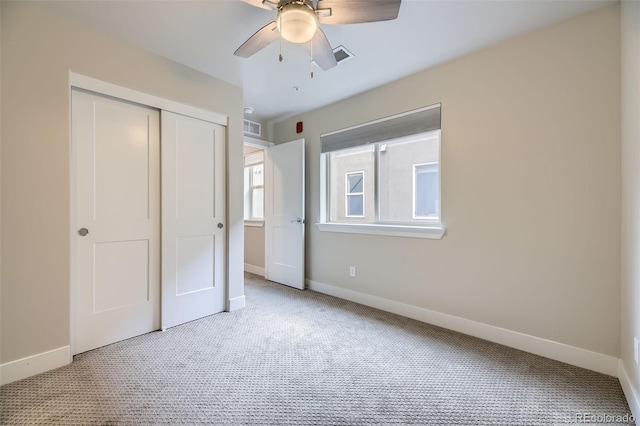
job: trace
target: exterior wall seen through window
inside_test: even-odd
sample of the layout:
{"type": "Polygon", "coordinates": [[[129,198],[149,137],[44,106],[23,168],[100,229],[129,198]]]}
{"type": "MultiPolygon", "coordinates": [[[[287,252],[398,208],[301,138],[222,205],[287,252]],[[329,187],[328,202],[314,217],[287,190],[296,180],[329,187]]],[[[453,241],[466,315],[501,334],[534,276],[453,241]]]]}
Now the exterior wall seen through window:
{"type": "Polygon", "coordinates": [[[440,131],[433,131],[425,133],[331,152],[327,154],[327,185],[329,221],[343,223],[399,223],[438,222],[440,214],[440,189],[439,177],[440,131]]]}

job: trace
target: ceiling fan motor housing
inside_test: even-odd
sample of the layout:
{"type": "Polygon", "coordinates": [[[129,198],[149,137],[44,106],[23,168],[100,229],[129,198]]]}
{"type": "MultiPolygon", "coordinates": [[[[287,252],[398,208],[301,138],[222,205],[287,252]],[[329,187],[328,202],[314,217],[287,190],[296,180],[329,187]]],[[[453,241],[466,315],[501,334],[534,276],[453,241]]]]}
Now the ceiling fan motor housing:
{"type": "Polygon", "coordinates": [[[294,1],[283,5],[279,8],[277,22],[277,26],[281,36],[286,40],[293,43],[305,43],[311,40],[314,36],[318,28],[318,19],[312,6],[303,1],[294,1]]]}

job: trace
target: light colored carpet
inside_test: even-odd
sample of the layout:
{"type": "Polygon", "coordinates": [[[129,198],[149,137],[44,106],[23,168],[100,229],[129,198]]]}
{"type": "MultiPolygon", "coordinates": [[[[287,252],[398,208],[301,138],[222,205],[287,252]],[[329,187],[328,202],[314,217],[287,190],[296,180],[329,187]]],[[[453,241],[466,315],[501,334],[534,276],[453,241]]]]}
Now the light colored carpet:
{"type": "Polygon", "coordinates": [[[617,379],[310,291],[298,291],[247,275],[247,308],[231,313],[221,313],[162,332],[152,333],[81,354],[69,366],[0,387],[0,424],[7,425],[229,425],[253,424],[278,425],[538,425],[577,423],[577,413],[617,416],[630,413],[617,379]]]}

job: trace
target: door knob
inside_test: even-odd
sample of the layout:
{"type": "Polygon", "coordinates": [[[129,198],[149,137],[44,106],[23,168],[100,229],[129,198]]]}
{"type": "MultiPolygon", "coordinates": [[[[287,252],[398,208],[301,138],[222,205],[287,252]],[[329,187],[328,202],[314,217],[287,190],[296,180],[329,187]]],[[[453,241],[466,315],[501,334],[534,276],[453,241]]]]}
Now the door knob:
{"type": "Polygon", "coordinates": [[[78,230],[78,234],[83,237],[87,235],[89,232],[87,228],[82,228],[78,230]]]}
{"type": "Polygon", "coordinates": [[[289,222],[294,223],[302,223],[302,219],[301,218],[297,218],[297,219],[292,220],[289,222]]]}
{"type": "Polygon", "coordinates": [[[224,225],[222,223],[218,223],[217,226],[219,229],[222,229],[224,225]]]}

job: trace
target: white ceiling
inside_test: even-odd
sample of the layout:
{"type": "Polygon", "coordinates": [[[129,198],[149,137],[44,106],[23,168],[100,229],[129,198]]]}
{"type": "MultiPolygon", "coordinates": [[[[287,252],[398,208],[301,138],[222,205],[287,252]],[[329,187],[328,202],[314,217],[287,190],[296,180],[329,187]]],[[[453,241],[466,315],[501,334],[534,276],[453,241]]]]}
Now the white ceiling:
{"type": "Polygon", "coordinates": [[[356,56],[326,72],[316,67],[313,80],[309,75],[310,67],[309,58],[301,46],[282,42],[284,62],[278,62],[279,42],[274,43],[249,59],[234,57],[232,52],[257,30],[275,18],[275,12],[253,7],[238,0],[196,1],[53,1],[37,3],[42,7],[88,25],[143,49],[181,63],[243,88],[245,106],[252,106],[256,111],[250,118],[259,121],[274,121],[337,101],[470,52],[589,11],[616,1],[573,0],[501,1],[403,0],[397,21],[323,27],[332,47],[343,45],[356,56]]]}

